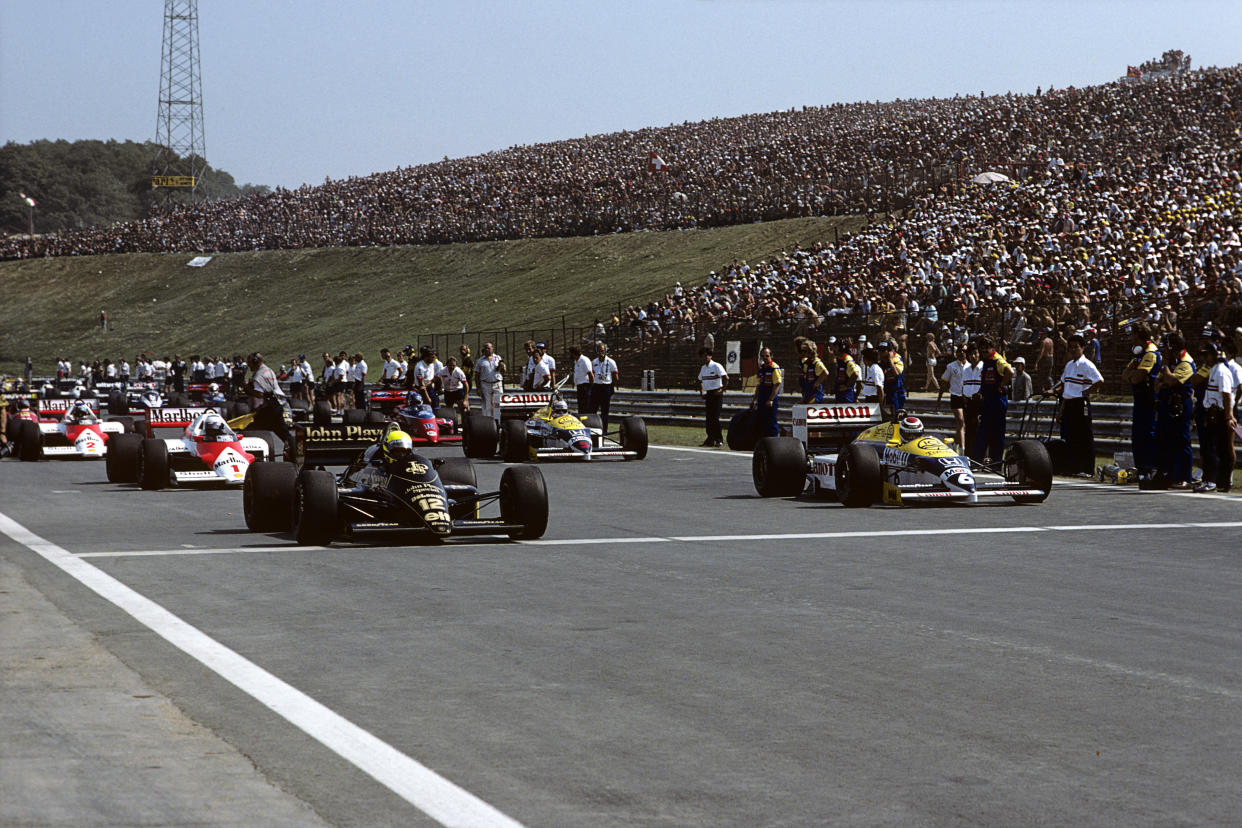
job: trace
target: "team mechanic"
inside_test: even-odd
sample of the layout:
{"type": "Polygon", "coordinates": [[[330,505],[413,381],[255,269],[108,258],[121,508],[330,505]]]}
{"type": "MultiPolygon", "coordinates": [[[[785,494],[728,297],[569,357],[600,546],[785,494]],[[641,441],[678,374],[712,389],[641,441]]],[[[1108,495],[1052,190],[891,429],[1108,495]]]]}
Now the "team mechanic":
{"type": "Polygon", "coordinates": [[[899,354],[895,353],[893,343],[883,339],[878,345],[880,361],[879,363],[884,373],[884,398],[890,408],[889,415],[892,422],[896,422],[900,419],[898,413],[905,409],[906,399],[906,389],[904,383],[904,364],[899,354]]]}
{"type": "Polygon", "coordinates": [[[834,382],[834,401],[839,402],[856,402],[860,372],[850,353],[850,339],[843,337],[834,343],[835,356],[834,365],[835,369],[834,382]]]}
{"type": "Polygon", "coordinates": [[[980,418],[972,458],[981,463],[986,457],[998,463],[1003,453],[1008,402],[1007,385],[1014,372],[1012,368],[1002,355],[996,351],[988,337],[980,337],[978,341],[979,351],[984,355],[980,376],[980,418]]]}
{"type": "Polygon", "coordinates": [[[1156,437],[1156,381],[1161,372],[1163,362],[1159,347],[1152,341],[1150,329],[1145,323],[1140,322],[1132,326],[1134,357],[1123,371],[1123,380],[1131,385],[1133,403],[1132,408],[1131,444],[1135,467],[1139,473],[1139,482],[1142,487],[1151,481],[1159,464],[1159,455],[1156,437]]]}
{"type": "Polygon", "coordinates": [[[756,411],[755,420],[755,433],[758,437],[779,436],[778,415],[779,394],[783,378],[782,368],[772,359],[770,348],[764,347],[760,352],[755,393],[750,407],[756,411]]]}
{"type": "Polygon", "coordinates": [[[1165,339],[1167,361],[1161,370],[1156,383],[1157,397],[1157,437],[1160,453],[1159,476],[1168,487],[1174,489],[1190,489],[1193,458],[1190,431],[1194,402],[1191,380],[1196,371],[1195,363],[1185,349],[1184,337],[1174,330],[1165,339]]]}
{"type": "Polygon", "coordinates": [[[828,372],[818,353],[818,349],[815,342],[804,337],[797,337],[794,342],[800,355],[800,363],[799,382],[803,403],[822,403],[824,399],[824,384],[828,377],[828,372]]]}

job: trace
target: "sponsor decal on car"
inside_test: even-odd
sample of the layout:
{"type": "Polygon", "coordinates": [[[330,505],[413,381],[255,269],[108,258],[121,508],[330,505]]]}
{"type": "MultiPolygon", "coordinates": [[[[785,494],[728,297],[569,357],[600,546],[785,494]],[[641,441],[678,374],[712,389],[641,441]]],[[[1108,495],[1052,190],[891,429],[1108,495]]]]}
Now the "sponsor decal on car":
{"type": "Polygon", "coordinates": [[[346,426],[313,426],[305,429],[305,438],[309,441],[356,441],[360,440],[375,441],[381,437],[386,429],[383,425],[367,426],[350,425],[346,426]]]}
{"type": "Polygon", "coordinates": [[[552,398],[552,392],[502,392],[500,399],[500,407],[525,407],[549,404],[552,398]]]}
{"type": "Polygon", "coordinates": [[[150,408],[147,413],[147,423],[152,426],[160,425],[169,426],[179,425],[183,426],[187,425],[197,417],[209,411],[216,411],[212,407],[182,407],[180,408],[150,408]]]}

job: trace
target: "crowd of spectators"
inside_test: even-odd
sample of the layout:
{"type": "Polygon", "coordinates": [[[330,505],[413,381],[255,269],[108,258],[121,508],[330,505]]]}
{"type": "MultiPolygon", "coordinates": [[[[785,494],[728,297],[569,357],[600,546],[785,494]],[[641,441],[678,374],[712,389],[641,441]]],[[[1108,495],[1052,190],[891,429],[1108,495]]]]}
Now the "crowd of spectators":
{"type": "Polygon", "coordinates": [[[1242,145],[1239,140],[1242,71],[1237,68],[1166,81],[1161,99],[1134,99],[1118,84],[1082,92],[1080,118],[1106,125],[1124,117],[1127,134],[1157,136],[1178,128],[1170,140],[1118,145],[1101,158],[1098,138],[1089,146],[1050,144],[1044,159],[1015,170],[1015,181],[942,190],[917,198],[910,209],[873,224],[835,245],[796,246],[758,264],[730,261],[692,290],[678,285],[661,299],[626,309],[613,324],[649,336],[693,340],[734,330],[777,331],[796,321],[796,333],[814,336],[850,328],[882,329],[907,356],[910,335],[932,333],[946,352],[973,332],[1000,335],[1009,343],[1032,343],[1081,331],[1101,336],[1135,318],[1145,318],[1159,332],[1192,323],[1224,326],[1242,301],[1242,145]],[[1192,306],[1198,317],[1181,318],[1192,306]]]}
{"type": "Polygon", "coordinates": [[[909,206],[975,170],[1002,168],[1021,178],[1045,170],[1052,159],[1071,159],[1094,178],[1098,170],[1121,177],[1145,165],[1162,148],[1180,141],[1192,150],[1236,140],[1239,83],[1237,68],[1178,73],[1141,82],[1014,94],[842,104],[643,129],[526,146],[310,186],[178,207],[143,220],[34,237],[12,236],[0,242],[0,258],[134,252],[214,252],[322,247],[440,243],[700,227],[802,216],[868,212],[909,206]],[[651,172],[646,164],[652,150],[669,162],[666,171],[651,172]]]}

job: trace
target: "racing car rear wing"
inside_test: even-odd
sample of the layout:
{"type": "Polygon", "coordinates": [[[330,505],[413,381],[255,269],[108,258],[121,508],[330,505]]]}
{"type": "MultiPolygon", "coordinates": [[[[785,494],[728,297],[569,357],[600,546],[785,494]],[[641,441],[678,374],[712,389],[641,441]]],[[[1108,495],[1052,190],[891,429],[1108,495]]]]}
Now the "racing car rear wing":
{"type": "Polygon", "coordinates": [[[213,407],[156,407],[148,410],[146,416],[146,431],[148,437],[154,437],[153,429],[183,429],[187,427],[199,416],[209,411],[214,411],[223,415],[219,410],[213,407]]]}
{"type": "MultiPolygon", "coordinates": [[[[73,404],[79,400],[71,398],[45,399],[31,400],[31,405],[40,419],[49,419],[54,418],[59,419],[73,404]]],[[[82,398],[81,401],[86,402],[94,414],[98,416],[100,412],[100,401],[95,398],[82,398]]]]}
{"type": "Polygon", "coordinates": [[[499,403],[501,418],[521,416],[525,417],[538,409],[551,403],[555,392],[549,391],[514,391],[510,392],[502,392],[499,403]]]}
{"type": "Polygon", "coordinates": [[[839,403],[808,405],[794,405],[792,411],[792,434],[806,446],[845,443],[861,430],[882,422],[881,406],[872,402],[857,403],[839,403]]]}
{"type": "Polygon", "coordinates": [[[299,465],[348,465],[358,454],[379,440],[388,427],[384,424],[344,425],[299,425],[294,430],[293,462],[299,465]]]}

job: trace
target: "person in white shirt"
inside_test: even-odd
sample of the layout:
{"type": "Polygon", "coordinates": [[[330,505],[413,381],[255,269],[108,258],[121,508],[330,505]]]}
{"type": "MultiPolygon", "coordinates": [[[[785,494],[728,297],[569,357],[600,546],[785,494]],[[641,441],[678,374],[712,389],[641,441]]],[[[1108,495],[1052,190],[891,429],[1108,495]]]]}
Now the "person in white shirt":
{"type": "Polygon", "coordinates": [[[962,392],[964,399],[964,437],[966,442],[959,447],[963,455],[974,443],[979,423],[981,404],[982,373],[983,365],[979,357],[979,349],[977,343],[970,341],[964,346],[967,359],[966,364],[962,369],[962,392]]]}
{"type": "Polygon", "coordinates": [[[223,356],[217,356],[215,364],[215,376],[216,382],[224,388],[228,387],[229,383],[230,369],[228,363],[224,360],[223,356]]]}
{"type": "Polygon", "coordinates": [[[464,371],[459,367],[456,357],[449,356],[445,365],[438,373],[438,377],[444,392],[444,404],[458,409],[464,413],[469,411],[469,402],[468,398],[469,386],[468,379],[464,371]]]}
{"type": "Polygon", "coordinates": [[[257,410],[268,398],[277,397],[284,397],[284,393],[280,386],[274,371],[265,364],[263,355],[259,353],[253,353],[247,358],[247,363],[253,373],[252,382],[252,395],[250,403],[253,409],[257,410]]]}
{"type": "Polygon", "coordinates": [[[302,375],[303,384],[302,389],[302,397],[309,405],[313,406],[314,402],[315,380],[312,367],[305,354],[299,354],[297,365],[302,375]]]}
{"type": "Polygon", "coordinates": [[[552,390],[556,384],[556,360],[548,354],[546,344],[542,342],[537,342],[532,357],[534,361],[531,371],[531,390],[539,390],[543,389],[552,390]]]}
{"type": "Polygon", "coordinates": [[[504,359],[495,353],[493,343],[487,342],[483,347],[481,356],[475,363],[474,369],[476,382],[481,400],[481,410],[484,415],[491,416],[498,422],[500,417],[499,402],[503,387],[504,359]]]}
{"type": "Polygon", "coordinates": [[[1085,339],[1081,334],[1073,334],[1067,341],[1067,348],[1070,358],[1065,367],[1056,388],[1060,390],[1061,402],[1061,438],[1066,441],[1071,471],[1076,477],[1089,478],[1094,476],[1096,459],[1089,401],[1091,394],[1103,383],[1103,378],[1097,367],[1084,355],[1085,339]]]}
{"type": "Polygon", "coordinates": [[[124,383],[128,383],[130,379],[131,369],[130,363],[126,360],[122,358],[118,372],[118,380],[124,383]]]}
{"type": "Polygon", "coordinates": [[[396,385],[405,386],[407,382],[409,366],[407,355],[403,352],[397,356],[398,369],[396,385]]]}
{"type": "Polygon", "coordinates": [[[699,351],[703,361],[698,376],[701,394],[705,402],[705,425],[707,437],[701,445],[703,447],[718,447],[723,445],[723,435],[720,420],[724,391],[728,381],[728,376],[724,367],[713,359],[712,349],[705,347],[699,351]]]}
{"type": "Polygon", "coordinates": [[[381,383],[384,387],[390,387],[398,382],[401,377],[401,367],[399,362],[393,358],[389,349],[385,348],[380,351],[381,359],[381,375],[380,379],[381,383]]]}
{"type": "Polygon", "coordinates": [[[117,366],[109,360],[105,360],[105,376],[108,381],[115,381],[117,378],[117,366]]]}
{"type": "Polygon", "coordinates": [[[332,407],[344,410],[346,397],[351,391],[349,385],[351,368],[346,351],[340,351],[333,371],[332,382],[332,407]]]}
{"type": "Polygon", "coordinates": [[[289,374],[290,390],[290,394],[295,398],[302,398],[305,380],[305,376],[300,361],[294,360],[292,364],[292,368],[289,374]]]}
{"type": "MultiPolygon", "coordinates": [[[[958,446],[965,446],[965,431],[967,399],[964,392],[963,382],[966,370],[969,366],[965,347],[957,346],[956,351],[956,359],[947,364],[940,378],[941,382],[946,382],[950,397],[950,406],[954,416],[955,436],[958,446]]],[[[941,385],[937,399],[938,410],[947,386],[941,385]]]]}
{"type": "Polygon", "coordinates": [[[354,390],[354,408],[364,409],[366,405],[365,383],[369,367],[360,351],[354,355],[351,367],[350,380],[354,390]]]}
{"type": "Polygon", "coordinates": [[[592,361],[593,381],[591,407],[593,412],[600,415],[604,431],[607,432],[610,406],[615,384],[620,378],[619,369],[616,362],[608,355],[608,346],[602,342],[597,344],[598,356],[592,361]]]}
{"type": "Polygon", "coordinates": [[[592,386],[594,379],[591,359],[584,355],[578,347],[570,346],[569,353],[574,364],[573,371],[573,381],[577,395],[577,413],[579,418],[592,411],[591,403],[592,386]]]}
{"type": "Polygon", "coordinates": [[[1237,421],[1234,409],[1238,391],[1235,374],[1224,350],[1217,343],[1209,343],[1205,348],[1205,360],[1211,364],[1203,400],[1204,422],[1200,437],[1200,449],[1203,468],[1202,481],[1194,487],[1195,492],[1229,491],[1236,462],[1233,439],[1237,421]]]}
{"type": "Polygon", "coordinates": [[[883,407],[884,402],[884,372],[879,363],[879,354],[877,348],[864,348],[862,354],[864,366],[859,377],[862,383],[861,401],[874,402],[883,407]]]}
{"type": "Polygon", "coordinates": [[[430,405],[434,411],[439,405],[439,373],[444,367],[436,357],[435,352],[428,346],[424,346],[421,350],[421,359],[411,367],[412,384],[414,389],[426,404],[430,405]]]}

